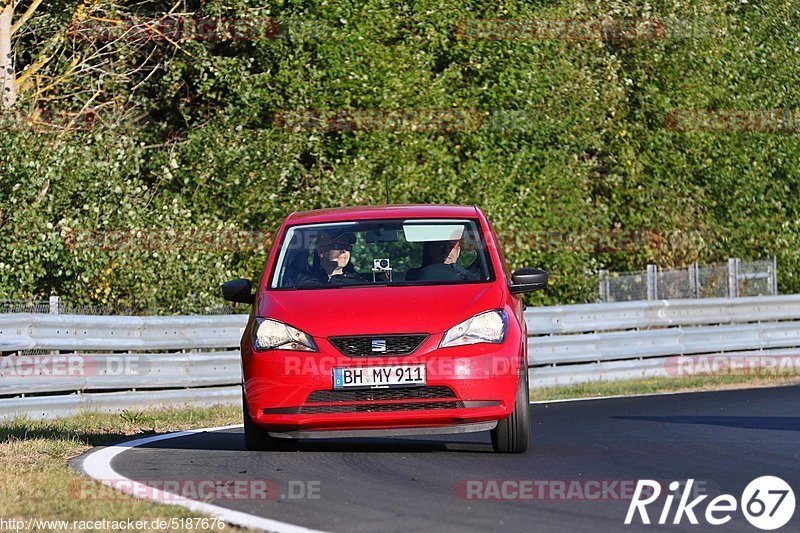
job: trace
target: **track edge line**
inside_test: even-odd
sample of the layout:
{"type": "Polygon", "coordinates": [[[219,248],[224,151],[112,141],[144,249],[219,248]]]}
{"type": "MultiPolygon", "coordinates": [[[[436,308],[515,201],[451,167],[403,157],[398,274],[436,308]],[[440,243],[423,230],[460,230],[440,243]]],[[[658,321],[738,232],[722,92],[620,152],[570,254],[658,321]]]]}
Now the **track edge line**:
{"type": "Polygon", "coordinates": [[[166,505],[177,505],[198,512],[204,513],[234,525],[279,533],[322,533],[319,531],[280,521],[229,509],[213,504],[181,497],[168,492],[159,490],[121,475],[111,467],[111,461],[118,455],[133,448],[154,442],[182,437],[200,433],[218,431],[242,427],[242,424],[181,431],[147,437],[136,438],[101,448],[86,455],[80,463],[84,474],[91,478],[130,496],[166,505]],[[124,489],[112,486],[112,481],[125,482],[124,489]],[[147,494],[151,497],[144,497],[140,494],[147,494]]]}

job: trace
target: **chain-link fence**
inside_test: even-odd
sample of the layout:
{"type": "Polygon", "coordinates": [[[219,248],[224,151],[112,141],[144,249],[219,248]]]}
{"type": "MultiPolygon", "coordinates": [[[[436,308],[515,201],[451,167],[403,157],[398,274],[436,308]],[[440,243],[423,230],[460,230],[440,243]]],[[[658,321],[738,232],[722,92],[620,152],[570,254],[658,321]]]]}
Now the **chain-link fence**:
{"type": "Polygon", "coordinates": [[[601,301],[607,302],[612,301],[620,301],[643,300],[648,299],[647,294],[647,272],[625,272],[609,273],[605,276],[603,271],[601,271],[601,280],[600,284],[601,292],[601,301]]]}
{"type": "Polygon", "coordinates": [[[656,270],[656,283],[657,293],[654,298],[675,299],[691,298],[695,297],[695,285],[692,278],[690,269],[665,270],[656,270]]]}
{"type": "Polygon", "coordinates": [[[733,258],[724,263],[704,265],[695,264],[680,269],[661,270],[655,265],[648,265],[647,270],[634,272],[600,272],[599,293],[601,302],[611,302],[641,300],[727,297],[778,295],[776,261],[774,257],[770,259],[745,262],[733,258]]]}
{"type": "Polygon", "coordinates": [[[716,264],[697,266],[698,297],[702,298],[729,297],[729,272],[728,263],[718,263],[716,264]]]}
{"type": "Polygon", "coordinates": [[[16,300],[0,300],[0,314],[11,313],[50,313],[50,305],[48,301],[16,300]]]}
{"type": "Polygon", "coordinates": [[[777,293],[777,283],[774,274],[774,260],[760,260],[762,261],[744,262],[738,263],[737,270],[737,275],[739,280],[738,289],[738,296],[768,295],[777,293]]]}

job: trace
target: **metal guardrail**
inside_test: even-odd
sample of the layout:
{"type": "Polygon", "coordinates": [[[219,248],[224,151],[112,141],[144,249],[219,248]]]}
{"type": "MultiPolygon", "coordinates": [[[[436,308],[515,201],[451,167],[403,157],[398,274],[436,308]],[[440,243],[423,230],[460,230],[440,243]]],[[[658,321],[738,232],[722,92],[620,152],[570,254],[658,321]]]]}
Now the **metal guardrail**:
{"type": "Polygon", "coordinates": [[[573,363],[614,360],[637,357],[703,354],[759,349],[790,348],[800,346],[800,324],[793,322],[776,322],[778,323],[739,324],[720,326],[687,327],[601,333],[588,333],[576,335],[563,335],[529,339],[529,364],[535,365],[573,363]]]}
{"type": "Polygon", "coordinates": [[[40,314],[2,314],[0,318],[0,351],[14,351],[35,349],[84,351],[169,350],[208,348],[236,348],[247,320],[247,315],[143,317],[40,314]]]}
{"type": "Polygon", "coordinates": [[[23,416],[33,419],[51,419],[75,415],[89,411],[104,412],[119,412],[124,410],[139,411],[144,409],[171,406],[209,407],[217,405],[226,405],[241,404],[241,385],[232,386],[195,389],[174,389],[154,391],[131,391],[102,393],[74,394],[54,396],[40,396],[24,397],[0,400],[0,420],[23,416]]]}
{"type": "Polygon", "coordinates": [[[524,312],[530,335],[594,332],[640,328],[757,322],[765,322],[781,320],[800,320],[800,295],[782,295],[761,297],[667,300],[621,302],[605,304],[585,304],[532,308],[524,312]]]}
{"type": "Polygon", "coordinates": [[[48,356],[15,356],[15,373],[5,372],[0,363],[0,391],[3,395],[32,394],[38,393],[100,391],[104,390],[190,388],[237,384],[241,366],[239,350],[204,353],[160,354],[135,354],[57,355],[49,356],[50,361],[42,361],[48,356]],[[63,370],[54,376],[52,371],[55,366],[63,370]]]}
{"type": "MultiPolygon", "coordinates": [[[[671,378],[680,375],[680,362],[686,360],[686,356],[669,356],[671,357],[641,358],[599,362],[574,365],[559,365],[535,367],[530,370],[530,389],[566,386],[590,382],[648,378],[671,378]]],[[[726,352],[722,357],[729,361],[752,361],[758,359],[760,364],[770,358],[793,358],[795,369],[800,368],[800,349],[783,349],[779,350],[766,350],[735,352],[726,352]]],[[[704,362],[711,362],[714,357],[706,358],[704,362]]]]}
{"type": "Polygon", "coordinates": [[[530,335],[528,344],[531,388],[557,386],[592,381],[672,376],[668,370],[676,357],[723,354],[730,358],[748,358],[799,355],[795,349],[800,348],[800,294],[760,297],[642,301],[546,307],[526,310],[525,316],[530,335]]]}
{"type": "MultiPolygon", "coordinates": [[[[240,368],[238,346],[247,317],[243,315],[165,317],[138,317],[35,314],[0,314],[0,352],[22,353],[0,358],[0,420],[22,415],[40,418],[52,418],[88,409],[105,410],[138,409],[152,405],[204,405],[239,402],[240,368]],[[30,350],[55,351],[54,357],[66,358],[65,364],[90,365],[90,371],[54,376],[35,366],[44,356],[23,355],[30,350]],[[3,363],[14,358],[16,372],[3,371],[3,363]],[[165,351],[216,350],[185,353],[135,353],[165,351]],[[31,375],[20,375],[19,368],[31,368],[31,375]],[[59,352],[80,352],[77,356],[59,352]]],[[[532,388],[563,385],[590,381],[669,376],[674,359],[691,355],[724,353],[746,358],[776,353],[800,357],[800,295],[727,299],[671,300],[571,305],[530,309],[524,313],[529,330],[530,383],[532,388]]]]}

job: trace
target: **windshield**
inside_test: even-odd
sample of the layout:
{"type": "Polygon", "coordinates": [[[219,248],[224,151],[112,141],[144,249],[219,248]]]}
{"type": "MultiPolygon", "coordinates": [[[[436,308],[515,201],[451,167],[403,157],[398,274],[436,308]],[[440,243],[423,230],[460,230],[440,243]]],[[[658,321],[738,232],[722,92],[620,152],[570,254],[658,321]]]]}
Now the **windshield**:
{"type": "Polygon", "coordinates": [[[423,220],[381,220],[296,226],[289,228],[281,246],[271,283],[271,289],[313,289],[338,287],[475,283],[492,281],[492,271],[477,220],[427,219],[423,220]]]}

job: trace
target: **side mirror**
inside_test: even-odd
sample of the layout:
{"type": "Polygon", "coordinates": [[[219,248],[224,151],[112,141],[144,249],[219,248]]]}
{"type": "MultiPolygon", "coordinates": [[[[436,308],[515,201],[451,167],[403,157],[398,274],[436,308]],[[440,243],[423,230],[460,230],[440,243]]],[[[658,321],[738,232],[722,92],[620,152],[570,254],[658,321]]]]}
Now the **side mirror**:
{"type": "Polygon", "coordinates": [[[255,301],[255,296],[252,292],[252,282],[248,279],[236,279],[222,284],[221,288],[223,297],[225,300],[238,303],[253,304],[255,301]]]}
{"type": "Polygon", "coordinates": [[[546,288],[549,276],[548,272],[542,270],[531,268],[521,268],[513,272],[512,277],[512,282],[509,286],[509,289],[512,294],[516,294],[538,290],[546,288]]]}

